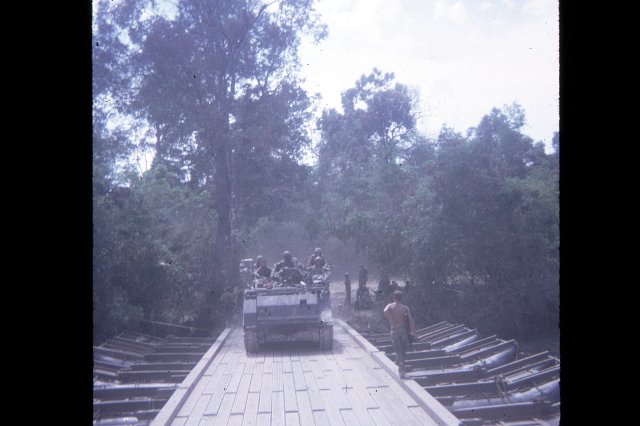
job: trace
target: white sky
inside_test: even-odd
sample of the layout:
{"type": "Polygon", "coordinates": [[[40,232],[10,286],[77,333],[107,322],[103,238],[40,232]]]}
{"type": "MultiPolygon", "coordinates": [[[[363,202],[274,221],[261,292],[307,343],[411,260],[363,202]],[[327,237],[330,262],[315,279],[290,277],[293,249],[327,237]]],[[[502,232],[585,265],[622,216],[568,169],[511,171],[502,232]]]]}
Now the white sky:
{"type": "Polygon", "coordinates": [[[517,102],[524,108],[527,123],[522,131],[536,141],[544,141],[549,152],[553,133],[559,129],[559,47],[558,0],[318,0],[317,9],[328,26],[329,36],[317,45],[306,39],[301,48],[302,74],[306,80],[304,87],[311,93],[320,93],[322,97],[320,111],[325,108],[341,109],[340,97],[342,92],[354,86],[362,74],[369,75],[375,66],[383,72],[394,72],[397,82],[416,88],[420,96],[420,111],[419,130],[427,136],[436,137],[444,123],[462,133],[474,126],[493,108],[517,102]]]}

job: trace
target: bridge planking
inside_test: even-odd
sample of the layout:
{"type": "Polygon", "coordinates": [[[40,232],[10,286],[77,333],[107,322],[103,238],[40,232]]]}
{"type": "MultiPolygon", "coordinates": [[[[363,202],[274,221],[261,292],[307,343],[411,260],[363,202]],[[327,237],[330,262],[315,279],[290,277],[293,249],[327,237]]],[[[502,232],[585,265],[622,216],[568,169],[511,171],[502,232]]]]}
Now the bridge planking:
{"type": "Polygon", "coordinates": [[[200,380],[192,385],[192,392],[185,399],[175,418],[166,423],[152,423],[172,425],[197,424],[335,424],[438,424],[397,382],[398,378],[391,375],[372,358],[345,329],[337,325],[334,329],[334,348],[330,351],[319,351],[302,342],[268,344],[257,354],[245,354],[241,329],[231,330],[218,354],[200,380]]]}

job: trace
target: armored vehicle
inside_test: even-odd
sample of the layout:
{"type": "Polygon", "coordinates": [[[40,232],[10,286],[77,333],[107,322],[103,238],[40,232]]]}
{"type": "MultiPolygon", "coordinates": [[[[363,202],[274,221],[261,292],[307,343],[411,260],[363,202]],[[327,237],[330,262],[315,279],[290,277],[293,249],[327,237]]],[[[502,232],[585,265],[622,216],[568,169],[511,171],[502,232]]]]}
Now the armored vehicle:
{"type": "Polygon", "coordinates": [[[328,278],[330,273],[327,269],[304,272],[297,268],[284,268],[270,278],[262,278],[253,280],[252,286],[244,291],[243,314],[244,344],[247,353],[255,353],[267,341],[283,341],[298,340],[311,341],[322,350],[331,350],[333,343],[333,322],[331,310],[330,292],[328,278]]]}

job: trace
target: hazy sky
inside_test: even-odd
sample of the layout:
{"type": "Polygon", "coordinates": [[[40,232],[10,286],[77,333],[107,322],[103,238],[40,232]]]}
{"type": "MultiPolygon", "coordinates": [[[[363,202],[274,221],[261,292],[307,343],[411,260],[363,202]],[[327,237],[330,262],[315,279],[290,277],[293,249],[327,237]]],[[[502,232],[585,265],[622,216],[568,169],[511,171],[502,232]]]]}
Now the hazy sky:
{"type": "Polygon", "coordinates": [[[352,86],[361,75],[369,74],[375,66],[382,71],[395,73],[396,81],[417,89],[420,95],[420,111],[419,130],[430,136],[436,136],[444,123],[462,133],[474,126],[493,108],[517,102],[524,108],[527,120],[523,132],[537,141],[544,141],[548,149],[554,132],[559,130],[559,32],[557,0],[318,0],[317,9],[328,26],[329,36],[317,45],[306,40],[301,48],[302,72],[307,81],[304,86],[309,92],[322,94],[321,109],[331,107],[340,110],[340,94],[352,86]]]}

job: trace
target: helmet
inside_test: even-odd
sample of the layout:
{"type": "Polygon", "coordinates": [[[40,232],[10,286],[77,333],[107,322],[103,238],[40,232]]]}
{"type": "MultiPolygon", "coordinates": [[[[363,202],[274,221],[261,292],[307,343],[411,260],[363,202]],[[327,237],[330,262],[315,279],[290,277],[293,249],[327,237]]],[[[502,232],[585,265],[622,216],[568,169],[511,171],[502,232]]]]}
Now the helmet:
{"type": "Polygon", "coordinates": [[[262,255],[258,255],[256,259],[257,262],[259,262],[263,260],[263,256],[262,255]]]}
{"type": "Polygon", "coordinates": [[[319,254],[321,253],[321,249],[319,248],[317,248],[314,250],[315,254],[319,254]]]}
{"type": "Polygon", "coordinates": [[[288,260],[292,259],[292,256],[290,252],[288,251],[284,251],[283,256],[284,259],[288,260]]]}

